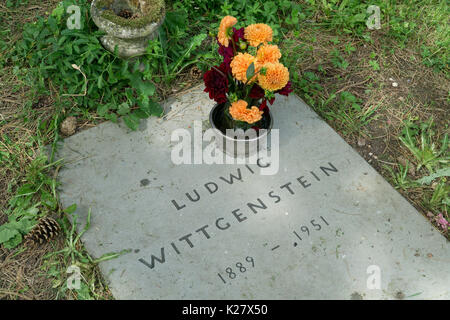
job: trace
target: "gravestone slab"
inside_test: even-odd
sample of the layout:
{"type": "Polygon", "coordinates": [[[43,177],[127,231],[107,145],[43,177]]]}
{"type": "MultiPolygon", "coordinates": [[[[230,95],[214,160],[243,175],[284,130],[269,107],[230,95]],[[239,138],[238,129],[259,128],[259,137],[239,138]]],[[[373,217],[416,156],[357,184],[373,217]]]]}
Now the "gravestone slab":
{"type": "Polygon", "coordinates": [[[175,165],[171,160],[171,134],[177,127],[193,131],[194,120],[206,120],[213,104],[200,87],[165,103],[169,113],[162,119],[150,118],[135,132],[129,132],[124,126],[108,122],[65,139],[57,154],[66,164],[59,174],[61,201],[65,207],[76,204],[81,229],[91,208],[91,226],[81,239],[94,258],[112,252],[128,251],[118,258],[101,263],[100,267],[116,299],[446,299],[450,298],[450,249],[444,237],[336,133],[296,96],[279,97],[273,107],[274,129],[280,128],[279,171],[273,175],[261,175],[258,169],[266,164],[215,164],[175,165]]]}

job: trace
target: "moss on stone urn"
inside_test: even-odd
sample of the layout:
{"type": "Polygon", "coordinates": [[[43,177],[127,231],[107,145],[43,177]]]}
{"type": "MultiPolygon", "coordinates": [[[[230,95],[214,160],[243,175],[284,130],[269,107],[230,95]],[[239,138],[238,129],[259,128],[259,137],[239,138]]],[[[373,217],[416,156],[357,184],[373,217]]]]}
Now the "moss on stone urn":
{"type": "Polygon", "coordinates": [[[114,52],[116,45],[118,50],[118,55],[123,58],[127,58],[136,57],[145,54],[148,45],[148,41],[156,37],[159,26],[163,23],[165,12],[164,0],[93,0],[91,7],[91,15],[95,24],[103,31],[108,33],[100,39],[107,50],[114,52]],[[128,17],[123,17],[123,12],[128,13],[128,17]]]}

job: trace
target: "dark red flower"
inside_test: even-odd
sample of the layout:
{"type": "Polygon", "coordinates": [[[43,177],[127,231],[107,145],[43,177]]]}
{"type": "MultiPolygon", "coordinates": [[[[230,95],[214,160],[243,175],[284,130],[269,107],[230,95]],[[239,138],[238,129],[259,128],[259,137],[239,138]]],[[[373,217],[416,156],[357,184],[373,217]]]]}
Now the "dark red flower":
{"type": "Polygon", "coordinates": [[[267,105],[267,100],[265,99],[264,98],[261,104],[260,103],[259,110],[265,111],[264,110],[269,107],[267,105]]]}
{"type": "Polygon", "coordinates": [[[264,91],[259,85],[255,84],[254,84],[249,94],[249,97],[253,99],[260,99],[264,97],[265,93],[264,91]]]}
{"type": "Polygon", "coordinates": [[[277,93],[281,95],[283,95],[288,96],[292,91],[293,93],[293,89],[291,87],[292,85],[290,81],[288,81],[285,87],[284,87],[276,92],[277,93]]]}
{"type": "MultiPolygon", "coordinates": [[[[289,80],[285,87],[277,91],[274,92],[277,93],[279,93],[278,94],[287,96],[294,90],[291,87],[291,83],[289,80]]],[[[268,100],[271,105],[273,105],[274,101],[275,101],[275,97],[272,98],[268,100]]]]}
{"type": "Polygon", "coordinates": [[[214,100],[218,103],[225,103],[227,100],[226,94],[228,91],[228,85],[227,68],[225,63],[222,63],[220,66],[212,68],[204,74],[204,78],[205,88],[204,92],[208,92],[210,98],[214,100]]]}
{"type": "Polygon", "coordinates": [[[231,45],[227,47],[226,47],[222,45],[218,42],[219,46],[218,51],[219,54],[224,57],[223,63],[226,68],[225,69],[226,73],[230,72],[231,70],[230,64],[234,55],[233,49],[231,45]]]}
{"type": "Polygon", "coordinates": [[[244,39],[244,28],[237,29],[233,27],[233,39],[235,43],[238,43],[240,39],[244,39]]]}
{"type": "Polygon", "coordinates": [[[224,57],[224,59],[232,59],[234,55],[232,46],[230,45],[227,47],[224,46],[219,43],[218,42],[219,46],[218,53],[224,57]]]}

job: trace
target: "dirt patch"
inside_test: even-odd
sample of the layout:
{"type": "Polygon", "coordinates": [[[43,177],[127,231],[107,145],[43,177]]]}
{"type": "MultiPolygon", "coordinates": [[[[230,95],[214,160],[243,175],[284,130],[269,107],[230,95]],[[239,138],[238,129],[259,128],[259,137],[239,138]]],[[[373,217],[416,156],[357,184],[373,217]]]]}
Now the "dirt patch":
{"type": "Polygon", "coordinates": [[[42,269],[43,257],[50,252],[64,248],[64,239],[60,236],[52,242],[37,248],[27,249],[22,252],[23,248],[19,248],[14,250],[8,250],[0,246],[0,299],[36,300],[37,299],[42,300],[55,299],[58,293],[52,288],[53,284],[45,275],[42,269]]]}

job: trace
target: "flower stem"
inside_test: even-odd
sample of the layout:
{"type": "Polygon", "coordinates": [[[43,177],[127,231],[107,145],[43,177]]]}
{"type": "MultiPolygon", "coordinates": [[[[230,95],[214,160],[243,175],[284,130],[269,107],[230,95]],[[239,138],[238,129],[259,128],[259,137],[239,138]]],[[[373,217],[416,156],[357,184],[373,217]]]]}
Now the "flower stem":
{"type": "Polygon", "coordinates": [[[232,42],[234,57],[237,53],[236,46],[233,36],[231,36],[231,42],[232,42]]]}

